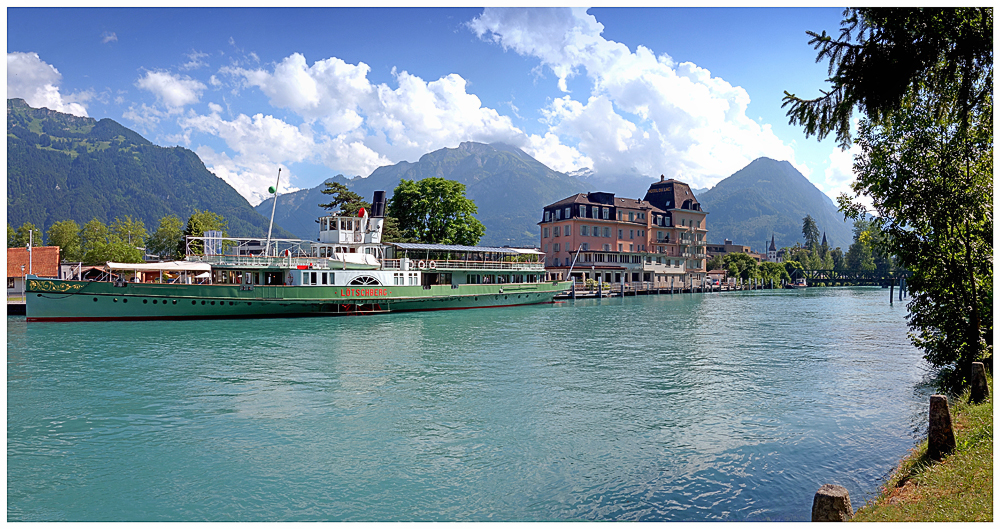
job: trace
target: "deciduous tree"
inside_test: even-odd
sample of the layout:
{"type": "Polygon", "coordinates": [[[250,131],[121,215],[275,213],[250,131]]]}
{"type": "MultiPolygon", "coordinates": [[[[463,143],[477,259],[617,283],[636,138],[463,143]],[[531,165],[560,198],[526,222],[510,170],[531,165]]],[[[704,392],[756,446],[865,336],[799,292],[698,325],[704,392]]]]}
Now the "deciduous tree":
{"type": "MultiPolygon", "coordinates": [[[[183,233],[184,237],[204,237],[205,231],[220,231],[223,237],[228,237],[228,223],[221,215],[208,211],[200,211],[196,209],[189,218],[183,233]]],[[[200,254],[204,253],[204,243],[200,240],[192,240],[188,246],[193,254],[200,254]]],[[[182,238],[178,247],[178,252],[182,255],[186,255],[186,248],[187,240],[182,238]]]]}
{"type": "Polygon", "coordinates": [[[476,245],[485,233],[485,228],[479,220],[473,216],[477,211],[476,204],[465,196],[465,184],[441,178],[433,177],[418,181],[402,180],[395,190],[388,204],[389,214],[398,219],[403,236],[413,238],[425,243],[476,245]]]}
{"type": "Polygon", "coordinates": [[[831,88],[818,98],[806,101],[786,92],[784,105],[789,105],[789,121],[822,138],[833,131],[844,148],[851,142],[850,119],[855,107],[863,111],[857,142],[863,152],[855,161],[854,197],[842,195],[839,200],[841,210],[859,221],[871,213],[875,247],[891,254],[910,273],[909,325],[913,342],[924,350],[925,358],[940,369],[940,385],[953,390],[968,384],[971,362],[992,354],[992,303],[993,11],[991,7],[968,8],[866,8],[845,10],[840,39],[810,32],[819,60],[830,58],[831,88]],[[859,197],[870,197],[875,211],[868,212],[859,197]]]}
{"type": "Polygon", "coordinates": [[[156,230],[149,239],[147,246],[147,253],[153,254],[168,259],[179,259],[183,257],[183,253],[177,250],[183,246],[183,225],[181,220],[175,215],[169,215],[160,219],[159,224],[156,230]]]}
{"type": "Polygon", "coordinates": [[[49,228],[47,234],[48,244],[60,247],[60,255],[63,260],[69,262],[82,260],[83,254],[81,250],[80,237],[80,226],[73,220],[66,220],[53,223],[49,228]]]}

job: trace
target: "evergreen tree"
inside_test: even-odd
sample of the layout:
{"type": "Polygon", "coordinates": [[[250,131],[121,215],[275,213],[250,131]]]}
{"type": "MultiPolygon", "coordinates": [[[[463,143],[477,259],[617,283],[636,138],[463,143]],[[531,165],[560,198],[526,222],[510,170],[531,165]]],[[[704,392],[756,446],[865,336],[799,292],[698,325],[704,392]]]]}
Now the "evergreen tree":
{"type": "Polygon", "coordinates": [[[24,222],[14,233],[13,239],[8,247],[27,247],[31,242],[34,247],[43,246],[44,239],[41,231],[35,225],[30,222],[24,222]]]}
{"type": "Polygon", "coordinates": [[[807,215],[803,220],[802,232],[806,243],[806,247],[814,251],[818,249],[819,231],[814,220],[811,215],[807,215]]]}
{"type": "Polygon", "coordinates": [[[344,216],[353,216],[357,214],[361,208],[371,210],[371,203],[366,201],[359,195],[351,191],[344,185],[338,182],[325,182],[326,189],[321,190],[321,193],[332,196],[331,202],[324,204],[318,206],[344,216]]]}
{"type": "Polygon", "coordinates": [[[204,243],[200,240],[192,240],[188,243],[186,237],[204,237],[205,231],[218,231],[222,232],[222,237],[228,237],[228,223],[221,215],[208,211],[200,211],[196,209],[194,213],[189,217],[183,234],[185,238],[182,239],[178,247],[178,252],[182,255],[186,255],[187,246],[190,250],[192,254],[199,255],[204,253],[204,243]]]}

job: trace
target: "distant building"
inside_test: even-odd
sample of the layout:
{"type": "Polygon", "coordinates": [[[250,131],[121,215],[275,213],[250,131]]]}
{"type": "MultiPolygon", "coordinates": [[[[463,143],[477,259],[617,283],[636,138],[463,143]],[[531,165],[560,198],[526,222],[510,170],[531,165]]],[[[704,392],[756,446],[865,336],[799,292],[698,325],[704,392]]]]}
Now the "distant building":
{"type": "Polygon", "coordinates": [[[713,244],[706,245],[707,254],[709,259],[718,255],[724,255],[732,253],[742,253],[748,255],[753,258],[758,262],[760,262],[766,257],[761,254],[754,252],[750,246],[733,244],[733,240],[725,239],[723,245],[713,244]]]}
{"type": "Polygon", "coordinates": [[[706,215],[688,185],[673,179],[666,180],[661,176],[660,181],[652,184],[643,199],[625,199],[606,192],[581,193],[545,206],[540,226],[541,250],[546,253],[547,279],[568,279],[570,275],[578,281],[593,279],[608,283],[628,283],[645,282],[660,288],[700,285],[705,279],[706,266],[705,242],[707,238],[706,215]]]}
{"type": "Polygon", "coordinates": [[[54,278],[59,278],[60,270],[60,248],[56,246],[41,246],[32,248],[30,252],[25,248],[7,248],[7,296],[20,295],[24,292],[24,276],[31,273],[39,277],[54,278]]]}

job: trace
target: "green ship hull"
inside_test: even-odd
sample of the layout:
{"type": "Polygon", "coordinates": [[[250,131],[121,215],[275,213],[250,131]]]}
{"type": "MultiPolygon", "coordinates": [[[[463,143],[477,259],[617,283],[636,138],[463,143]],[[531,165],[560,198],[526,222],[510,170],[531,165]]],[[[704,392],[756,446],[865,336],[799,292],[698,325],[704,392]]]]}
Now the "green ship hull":
{"type": "Polygon", "coordinates": [[[228,284],[200,285],[149,283],[121,283],[57,280],[29,278],[26,287],[26,317],[28,321],[86,321],[186,319],[354,315],[414,311],[451,310],[551,303],[556,294],[571,288],[572,282],[406,286],[347,287],[339,286],[271,286],[228,284]]]}

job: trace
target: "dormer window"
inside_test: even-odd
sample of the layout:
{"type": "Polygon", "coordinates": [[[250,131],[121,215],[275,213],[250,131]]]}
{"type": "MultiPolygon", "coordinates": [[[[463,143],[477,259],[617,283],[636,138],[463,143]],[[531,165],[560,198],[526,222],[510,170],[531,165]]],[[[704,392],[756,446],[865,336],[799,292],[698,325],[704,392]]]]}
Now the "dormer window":
{"type": "Polygon", "coordinates": [[[547,222],[551,221],[551,211],[547,211],[549,210],[545,211],[545,219],[544,217],[545,222],[547,222]]]}
{"type": "Polygon", "coordinates": [[[609,208],[605,207],[606,208],[602,208],[603,219],[608,220],[609,218],[609,208]]]}
{"type": "Polygon", "coordinates": [[[564,213],[566,219],[572,218],[571,217],[571,209],[570,207],[566,207],[564,213]]]}
{"type": "Polygon", "coordinates": [[[586,206],[584,205],[580,205],[579,208],[579,216],[582,217],[586,218],[586,206]]]}
{"type": "Polygon", "coordinates": [[[555,209],[555,220],[561,220],[561,209],[557,209],[556,211],[555,209]]]}

